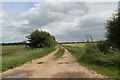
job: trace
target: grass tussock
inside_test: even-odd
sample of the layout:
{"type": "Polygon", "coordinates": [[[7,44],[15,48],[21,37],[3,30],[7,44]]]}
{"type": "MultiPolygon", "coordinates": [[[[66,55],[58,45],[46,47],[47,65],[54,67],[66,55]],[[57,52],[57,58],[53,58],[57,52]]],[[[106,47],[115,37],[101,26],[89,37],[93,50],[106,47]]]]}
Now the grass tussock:
{"type": "Polygon", "coordinates": [[[25,63],[34,59],[36,59],[44,56],[55,50],[55,48],[43,48],[31,50],[26,49],[24,46],[3,46],[3,51],[2,56],[3,54],[2,63],[2,71],[4,71],[12,68],[15,67],[19,66],[25,63]]]}

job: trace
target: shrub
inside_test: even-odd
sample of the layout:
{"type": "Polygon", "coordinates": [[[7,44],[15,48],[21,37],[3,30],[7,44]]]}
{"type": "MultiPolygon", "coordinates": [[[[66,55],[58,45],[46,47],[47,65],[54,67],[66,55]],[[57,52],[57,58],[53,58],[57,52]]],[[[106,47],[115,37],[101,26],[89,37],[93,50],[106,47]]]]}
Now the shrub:
{"type": "Polygon", "coordinates": [[[97,43],[97,47],[98,47],[100,51],[105,53],[108,52],[109,48],[110,50],[110,44],[106,41],[100,41],[97,43]]]}
{"type": "Polygon", "coordinates": [[[86,51],[82,58],[81,58],[84,62],[91,63],[96,63],[100,62],[100,57],[101,59],[102,54],[99,50],[97,46],[92,44],[93,45],[89,45],[85,50],[86,51]]]}

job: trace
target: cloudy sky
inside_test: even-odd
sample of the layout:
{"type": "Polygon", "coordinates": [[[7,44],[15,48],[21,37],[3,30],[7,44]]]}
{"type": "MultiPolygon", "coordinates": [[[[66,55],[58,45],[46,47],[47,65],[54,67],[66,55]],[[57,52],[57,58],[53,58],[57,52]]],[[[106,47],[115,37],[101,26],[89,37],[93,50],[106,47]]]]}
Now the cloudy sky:
{"type": "Polygon", "coordinates": [[[70,41],[81,41],[85,39],[84,36],[85,33],[90,34],[93,38],[94,40],[98,40],[105,39],[105,34],[106,30],[105,27],[105,23],[112,15],[112,14],[116,12],[117,8],[117,2],[3,2],[2,5],[2,10],[0,10],[0,18],[0,23],[2,26],[2,38],[3,42],[16,42],[26,40],[25,36],[26,36],[34,30],[37,29],[49,32],[50,33],[55,36],[57,41],[59,42],[70,41]]]}

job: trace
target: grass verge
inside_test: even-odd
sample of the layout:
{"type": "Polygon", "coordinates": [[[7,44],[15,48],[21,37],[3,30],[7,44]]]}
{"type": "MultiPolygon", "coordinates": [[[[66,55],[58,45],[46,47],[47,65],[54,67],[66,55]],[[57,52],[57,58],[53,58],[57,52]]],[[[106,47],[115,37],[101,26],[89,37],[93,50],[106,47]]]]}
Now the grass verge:
{"type": "Polygon", "coordinates": [[[10,48],[8,51],[5,51],[3,51],[3,53],[2,53],[4,56],[2,57],[2,71],[7,71],[5,70],[11,69],[15,67],[19,66],[25,63],[34,59],[36,59],[44,56],[55,50],[55,48],[43,48],[31,50],[21,50],[21,46],[19,49],[15,50],[15,51],[14,53],[14,48],[12,46],[11,48],[9,47],[10,48]],[[12,53],[11,51],[10,53],[9,50],[11,50],[12,50],[12,47],[13,49],[12,53]],[[5,54],[5,56],[4,53],[4,52],[7,52],[5,54]]]}
{"type": "Polygon", "coordinates": [[[109,64],[107,63],[112,63],[112,60],[114,60],[118,57],[113,56],[119,53],[111,54],[111,56],[109,55],[104,55],[103,53],[99,52],[100,51],[96,48],[92,46],[79,47],[67,46],[63,46],[66,48],[71,52],[73,56],[75,56],[78,62],[82,65],[89,68],[90,69],[92,69],[96,71],[101,74],[105,75],[109,77],[116,78],[120,78],[120,76],[118,74],[119,70],[118,72],[118,67],[114,64],[109,64]],[[101,61],[101,63],[96,62],[98,61],[101,61]],[[90,61],[92,62],[89,62],[90,61]]]}
{"type": "Polygon", "coordinates": [[[58,52],[54,55],[56,57],[53,59],[57,59],[61,57],[64,53],[64,49],[62,48],[60,48],[58,52]]]}
{"type": "Polygon", "coordinates": [[[120,80],[120,77],[118,75],[118,68],[114,67],[110,66],[112,67],[106,67],[93,64],[85,63],[81,61],[80,63],[79,61],[80,64],[90,69],[94,70],[103,75],[113,78],[119,78],[120,80]]]}

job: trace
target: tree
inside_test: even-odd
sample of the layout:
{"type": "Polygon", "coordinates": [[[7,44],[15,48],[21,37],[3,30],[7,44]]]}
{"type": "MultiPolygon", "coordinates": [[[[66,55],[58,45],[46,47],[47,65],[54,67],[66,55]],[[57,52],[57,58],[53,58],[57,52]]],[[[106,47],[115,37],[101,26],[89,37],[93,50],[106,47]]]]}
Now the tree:
{"type": "Polygon", "coordinates": [[[93,39],[91,35],[86,33],[85,35],[86,41],[86,42],[90,43],[88,42],[93,42],[93,39]]]}
{"type": "Polygon", "coordinates": [[[111,19],[110,18],[107,22],[106,30],[107,28],[107,36],[106,36],[109,43],[111,43],[112,46],[120,49],[120,8],[118,8],[118,13],[114,14],[111,19]]]}
{"type": "Polygon", "coordinates": [[[55,46],[56,40],[55,42],[55,37],[51,35],[47,32],[43,31],[39,31],[38,29],[34,31],[31,33],[31,34],[27,36],[28,40],[28,44],[27,45],[31,48],[39,48],[50,47],[55,46]]]}

